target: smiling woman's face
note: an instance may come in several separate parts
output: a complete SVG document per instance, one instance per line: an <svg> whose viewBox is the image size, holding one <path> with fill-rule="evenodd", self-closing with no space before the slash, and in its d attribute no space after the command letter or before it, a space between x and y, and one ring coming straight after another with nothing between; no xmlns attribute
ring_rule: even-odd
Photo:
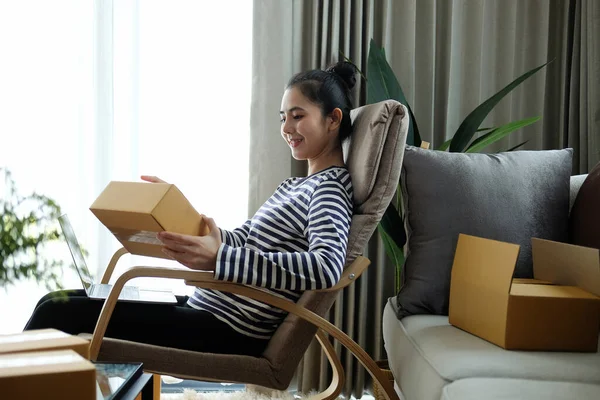
<svg viewBox="0 0 600 400"><path fill-rule="evenodd" d="M315 159L327 152L334 142L337 135L335 133L328 130L328 118L324 118L320 109L317 105L311 102L296 87L291 87L285 91L282 100L280 112L281 120L281 134L283 138L290 147L293 157L298 160L310 160Z"/></svg>

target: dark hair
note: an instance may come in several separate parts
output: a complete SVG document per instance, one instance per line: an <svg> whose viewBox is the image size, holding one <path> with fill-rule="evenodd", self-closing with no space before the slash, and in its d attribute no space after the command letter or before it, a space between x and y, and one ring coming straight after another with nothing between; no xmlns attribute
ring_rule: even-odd
<svg viewBox="0 0 600 400"><path fill-rule="evenodd" d="M356 67L352 64L348 62L339 62L324 70L316 69L299 73L293 76L288 83L286 89L294 87L298 88L302 94L312 102L319 106L324 117L330 114L335 108L339 108L343 115L339 130L339 138L341 143L352 134L352 125L350 116L350 112L352 108L351 91L356 82Z"/></svg>

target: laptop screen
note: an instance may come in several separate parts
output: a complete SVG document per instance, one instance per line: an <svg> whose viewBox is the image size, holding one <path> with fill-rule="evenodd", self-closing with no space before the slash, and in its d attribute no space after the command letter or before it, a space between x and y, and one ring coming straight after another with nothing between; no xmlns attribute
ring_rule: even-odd
<svg viewBox="0 0 600 400"><path fill-rule="evenodd" d="M90 288L93 283L92 275L90 274L85 261L83 253L80 247L73 229L66 214L64 214L58 218L62 230L74 262L76 269L87 294L90 295Z"/></svg>

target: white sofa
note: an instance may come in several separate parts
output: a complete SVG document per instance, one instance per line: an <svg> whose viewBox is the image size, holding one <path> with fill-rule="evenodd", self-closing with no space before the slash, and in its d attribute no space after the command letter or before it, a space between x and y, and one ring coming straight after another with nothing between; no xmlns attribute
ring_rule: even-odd
<svg viewBox="0 0 600 400"><path fill-rule="evenodd" d="M533 352L521 351L508 351L448 324L448 316L417 315L398 320L394 310L396 298L391 298L385 308L383 319L383 337L390 367L395 378L396 389L402 400L531 400L535 399L552 400L600 400L600 353ZM573 201L586 176L582 175L571 178L571 200Z"/></svg>

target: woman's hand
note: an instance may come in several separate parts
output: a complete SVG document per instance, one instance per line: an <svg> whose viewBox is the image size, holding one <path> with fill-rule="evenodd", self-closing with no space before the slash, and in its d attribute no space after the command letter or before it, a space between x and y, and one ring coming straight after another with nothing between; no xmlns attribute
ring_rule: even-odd
<svg viewBox="0 0 600 400"><path fill-rule="evenodd" d="M141 178L142 180L153 183L167 183L167 182L155 176L142 175Z"/></svg>
<svg viewBox="0 0 600 400"><path fill-rule="evenodd" d="M209 235L203 236L194 236L168 232L161 232L156 236L164 245L163 252L183 265L191 269L209 271L215 271L217 255L221 242L221 234L219 229L212 218L204 218L210 230Z"/></svg>

